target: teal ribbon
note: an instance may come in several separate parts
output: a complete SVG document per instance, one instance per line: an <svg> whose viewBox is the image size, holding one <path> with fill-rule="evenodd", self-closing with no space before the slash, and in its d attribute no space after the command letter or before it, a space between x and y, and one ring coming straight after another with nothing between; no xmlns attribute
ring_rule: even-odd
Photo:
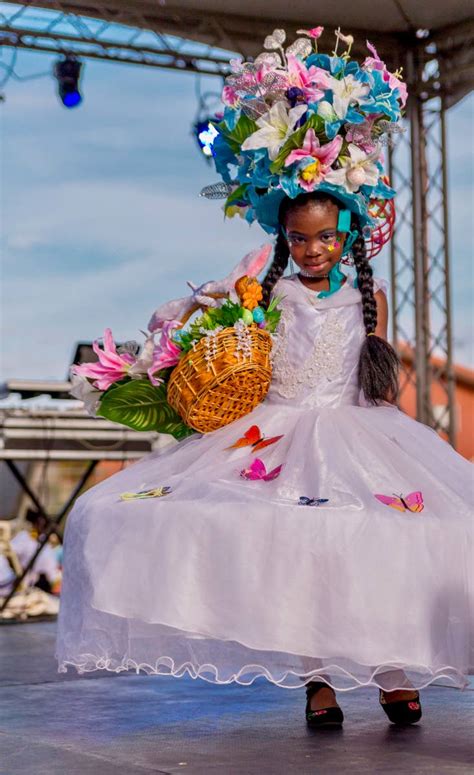
<svg viewBox="0 0 474 775"><path fill-rule="evenodd" d="M341 288L345 276L340 269L340 262L337 262L331 269L328 275L329 283L329 290L317 292L318 298L324 298L330 296Z"/></svg>

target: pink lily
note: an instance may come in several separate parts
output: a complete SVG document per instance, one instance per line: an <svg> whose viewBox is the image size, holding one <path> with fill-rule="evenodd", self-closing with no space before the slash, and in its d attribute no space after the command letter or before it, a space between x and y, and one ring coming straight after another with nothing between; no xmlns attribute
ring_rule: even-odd
<svg viewBox="0 0 474 775"><path fill-rule="evenodd" d="M92 347L99 359L99 363L85 363L72 366L72 373L86 377L94 381L94 386L101 390L107 390L113 383L122 379L127 373L136 360L132 354L128 353L118 354L115 345L112 334L111 329L107 328L104 333L104 349L100 350L98 340L94 341Z"/></svg>
<svg viewBox="0 0 474 775"><path fill-rule="evenodd" d="M152 384L156 386L163 382L163 380L154 376L157 371L174 366L178 363L182 354L182 349L171 339L172 331L182 326L181 322L175 320L171 320L164 323L161 329L161 336L160 341L153 351L152 362L147 371L148 376Z"/></svg>
<svg viewBox="0 0 474 775"><path fill-rule="evenodd" d="M313 157L313 161L306 165L300 172L300 183L303 188L308 191L312 191L316 185L320 182L330 170L332 165L338 156L343 142L342 138L339 134L331 141L321 146L313 128L307 130L302 147L291 152L285 160L285 166Z"/></svg>
<svg viewBox="0 0 474 775"><path fill-rule="evenodd" d="M324 95L324 91L328 86L330 82L330 77L329 73L322 69L311 65L308 69L303 62L293 54L287 54L288 68L288 77L289 87L296 87L302 90L306 101L309 102L316 102L322 99Z"/></svg>

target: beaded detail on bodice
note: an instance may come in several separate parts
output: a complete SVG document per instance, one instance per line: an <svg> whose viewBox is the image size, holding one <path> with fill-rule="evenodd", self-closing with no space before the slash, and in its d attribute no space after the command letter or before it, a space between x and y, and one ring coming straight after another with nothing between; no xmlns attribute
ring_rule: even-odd
<svg viewBox="0 0 474 775"><path fill-rule="evenodd" d="M273 376L269 396L273 400L284 399L307 406L336 406L342 404L357 404L359 393L357 374L360 348L365 336L360 293L349 278L336 293L324 298L307 288L295 274L279 281L274 292L285 297L281 303L282 315L275 335L272 354ZM384 281L375 280L375 291L384 286Z"/></svg>

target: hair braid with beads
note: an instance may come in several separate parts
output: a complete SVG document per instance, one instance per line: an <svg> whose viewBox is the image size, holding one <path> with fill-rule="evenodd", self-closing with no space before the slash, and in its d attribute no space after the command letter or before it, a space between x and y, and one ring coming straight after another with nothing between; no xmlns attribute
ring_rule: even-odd
<svg viewBox="0 0 474 775"><path fill-rule="evenodd" d="M388 342L374 334L377 324L377 304L374 293L373 272L366 255L365 242L355 215L351 226L360 232L353 245L352 250L359 288L362 298L362 313L366 336L361 348L359 359L358 374L359 385L368 401L374 404L384 400L395 402L398 392L398 382L399 360L395 351ZM263 303L268 304L274 286L282 276L288 264L290 253L286 239L280 229L275 246L273 261L263 281ZM334 196L321 192L313 192L306 194L301 194L294 199L285 196L279 208L279 223L284 226L288 212L304 206L309 200L316 200L323 204L331 202L341 209L341 204Z"/></svg>

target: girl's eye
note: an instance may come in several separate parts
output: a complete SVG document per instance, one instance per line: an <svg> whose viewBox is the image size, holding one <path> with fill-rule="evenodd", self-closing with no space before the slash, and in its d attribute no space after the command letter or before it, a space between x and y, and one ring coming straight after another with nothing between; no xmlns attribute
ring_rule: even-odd
<svg viewBox="0 0 474 775"><path fill-rule="evenodd" d="M325 243L334 239L336 235L335 234L331 232L332 233L326 233L322 235L321 234L321 238Z"/></svg>
<svg viewBox="0 0 474 775"><path fill-rule="evenodd" d="M294 244L302 245L306 242L306 238L300 235L294 235L290 234L289 237L291 242Z"/></svg>

